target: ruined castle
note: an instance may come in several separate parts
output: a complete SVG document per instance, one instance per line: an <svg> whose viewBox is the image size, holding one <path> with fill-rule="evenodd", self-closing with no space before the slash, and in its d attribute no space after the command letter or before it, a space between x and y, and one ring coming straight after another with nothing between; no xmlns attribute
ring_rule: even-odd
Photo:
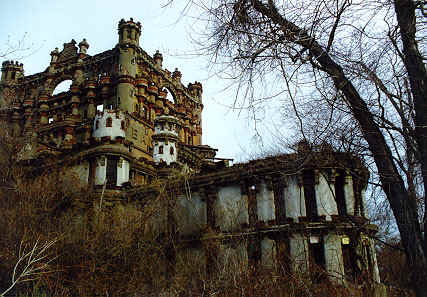
<svg viewBox="0 0 427 297"><path fill-rule="evenodd" d="M53 162L65 167L79 177L80 183L95 191L102 191L136 201L147 199L155 192L151 188L152 182L168 178L173 170L186 173L188 177L182 191L175 191L176 207L172 215L175 233L182 242L186 252L202 256L206 270L214 260L224 263L235 259L265 267L273 268L280 264L291 271L310 271L316 266L325 270L329 278L341 282L351 281L363 275L376 283L380 281L372 235L376 233L376 228L367 220L364 195L369 174L358 158L347 153L335 152L328 146L312 147L304 142L299 143L297 152L229 166L228 160L216 158L216 149L202 143L202 85L198 82L183 85L180 70L169 71L162 66L163 56L157 51L152 57L140 47L141 23L122 20L118 24L118 43L113 49L94 55L88 54L89 45L87 41L65 43L62 50L55 49L50 53L51 61L45 71L25 77L23 65L12 61L3 61L0 88L0 118L9 128L7 132L26 141L18 159L30 166L42 167ZM55 89L62 81L72 81L68 91L55 93ZM219 248L208 252L205 248L204 241L216 242Z"/></svg>

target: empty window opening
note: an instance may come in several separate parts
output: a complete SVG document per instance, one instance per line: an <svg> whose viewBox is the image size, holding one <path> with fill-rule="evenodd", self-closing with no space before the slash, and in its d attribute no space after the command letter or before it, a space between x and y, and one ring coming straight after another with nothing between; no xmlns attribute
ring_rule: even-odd
<svg viewBox="0 0 427 297"><path fill-rule="evenodd" d="M163 145L159 146L159 154L163 154L163 146L161 146Z"/></svg>
<svg viewBox="0 0 427 297"><path fill-rule="evenodd" d="M118 159L114 157L110 156L109 156L107 160L106 176L107 184L107 185L112 186L116 186L117 182L117 171Z"/></svg>
<svg viewBox="0 0 427 297"><path fill-rule="evenodd" d="M306 214L308 218L313 218L317 217L318 211L317 212L317 207L315 191L315 175L314 171L310 170L311 171L305 171L303 174L303 181L304 193L306 210Z"/></svg>
<svg viewBox="0 0 427 297"><path fill-rule="evenodd" d="M280 236L280 238L276 240L276 247L278 260L279 268L283 271L289 273L293 272L292 271L292 267L291 265L292 261L290 257L290 241L288 236L284 235L285 236Z"/></svg>
<svg viewBox="0 0 427 297"><path fill-rule="evenodd" d="M257 205L257 200L256 195L257 197L256 186L254 185L252 185L248 187L248 207L249 221L249 225L251 226L255 226L258 220Z"/></svg>
<svg viewBox="0 0 427 297"><path fill-rule="evenodd" d="M215 202L217 198L217 193L215 189L210 188L206 188L205 193L204 191L206 202L206 218L208 227L213 228L215 228L216 224L215 209Z"/></svg>
<svg viewBox="0 0 427 297"><path fill-rule="evenodd" d="M335 182L335 198L337 205L338 211L338 215L342 216L346 216L347 214L346 204L345 197L344 189L345 183L345 179L344 172L342 172L336 177Z"/></svg>
<svg viewBox="0 0 427 297"><path fill-rule="evenodd" d="M57 85L56 86L52 94L53 95L55 95L64 92L68 92L72 84L72 80L66 80L64 81L63 81Z"/></svg>
<svg viewBox="0 0 427 297"><path fill-rule="evenodd" d="M284 182L282 178L278 178L277 180L273 181L273 190L275 207L275 211L276 223L279 224L284 224L286 221L286 210L285 206L284 187Z"/></svg>
<svg viewBox="0 0 427 297"><path fill-rule="evenodd" d="M106 120L106 127L112 127L112 118L110 117L109 116Z"/></svg>
<svg viewBox="0 0 427 297"><path fill-rule="evenodd" d="M100 122L98 121L100 120L97 120L95 125L95 129L99 129Z"/></svg>
<svg viewBox="0 0 427 297"><path fill-rule="evenodd" d="M125 123L122 119L121 124L121 129L124 130L125 130Z"/></svg>
<svg viewBox="0 0 427 297"><path fill-rule="evenodd" d="M322 236L318 235L311 235L309 239L309 264L311 276L313 283L320 283L326 279L325 266L326 263L325 258L325 254L323 240Z"/></svg>
<svg viewBox="0 0 427 297"><path fill-rule="evenodd" d="M260 262L262 257L261 244L260 239L257 237L250 237L248 240L247 247L247 251L249 264L253 267L257 267L258 263Z"/></svg>
<svg viewBox="0 0 427 297"><path fill-rule="evenodd" d="M342 245L341 245L343 257L344 272L347 279L351 280L355 280L358 275L358 268L356 260L358 258L354 247L353 244L348 237L343 237L342 240Z"/></svg>
<svg viewBox="0 0 427 297"><path fill-rule="evenodd" d="M174 147L171 146L170 149L170 155L174 155Z"/></svg>

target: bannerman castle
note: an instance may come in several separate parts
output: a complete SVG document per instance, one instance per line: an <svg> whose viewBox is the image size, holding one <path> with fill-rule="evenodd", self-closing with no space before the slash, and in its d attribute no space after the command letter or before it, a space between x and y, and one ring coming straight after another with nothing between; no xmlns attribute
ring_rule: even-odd
<svg viewBox="0 0 427 297"><path fill-rule="evenodd" d="M330 146L311 146L305 142L299 142L296 152L232 165L225 159L216 158L217 149L202 143L203 87L198 81L183 85L181 72L177 69L172 72L162 67L163 55L157 51L151 56L140 47L141 24L132 19L118 23L118 43L114 48L95 55L88 54L89 44L85 39L78 43L73 40L52 51L50 63L43 72L25 76L23 64L11 61L2 62L0 88L0 116L7 133L24 142L17 158L23 163L38 170L56 165L75 175L81 184L93 192L122 201L140 201L142 205L157 194L153 185L179 174L185 175L184 182L169 193L175 202L173 210L164 210L164 216L157 216L155 226L160 230L162 225L172 229L184 252L193 255L206 270L238 260L255 266L275 269L279 266L292 271L312 272L313 280L319 279L319 266L329 281L345 283L361 278L380 283L373 238L377 228L369 223L366 214L364 194L369 174L359 159L347 153L333 151ZM54 91L63 81L71 81L69 89L62 92ZM208 250L206 242L214 244L217 248Z"/></svg>

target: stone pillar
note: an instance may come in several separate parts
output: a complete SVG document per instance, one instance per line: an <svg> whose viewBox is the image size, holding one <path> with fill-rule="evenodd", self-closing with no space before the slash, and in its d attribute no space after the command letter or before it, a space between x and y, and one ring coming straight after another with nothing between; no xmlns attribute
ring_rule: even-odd
<svg viewBox="0 0 427 297"><path fill-rule="evenodd" d="M260 184L260 189L257 195L257 207L258 221L262 221L267 224L270 221L275 221L275 214L274 195L272 187L271 181L265 181Z"/></svg>
<svg viewBox="0 0 427 297"><path fill-rule="evenodd" d="M222 231L232 231L240 229L242 225L248 224L248 208L247 199L242 199L240 186L226 186L218 189L218 196L216 200L215 207L215 217L216 225L220 227Z"/></svg>
<svg viewBox="0 0 427 297"><path fill-rule="evenodd" d="M48 100L48 94L45 92L47 91L42 91L39 97L39 107L41 116L40 119L40 125L44 125L48 124L48 111L49 107L47 102Z"/></svg>
<svg viewBox="0 0 427 297"><path fill-rule="evenodd" d="M284 190L284 195L287 199L285 205L286 217L291 218L296 222L298 222L298 217L302 216L306 216L304 189L302 181L300 181L300 175L293 175L287 177L286 181L288 186Z"/></svg>
<svg viewBox="0 0 427 297"><path fill-rule="evenodd" d="M315 170L315 177L316 181L315 188L315 192L318 214L320 216L325 216L327 221L331 221L331 215L338 215L337 204L335 200L335 189L334 185L335 181L335 170L328 171L321 171Z"/></svg>
<svg viewBox="0 0 427 297"><path fill-rule="evenodd" d="M343 257L341 245L341 236L333 233L330 233L324 236L324 245L326 270L327 270L329 277L333 282L342 283L345 281L345 274L344 270Z"/></svg>
<svg viewBox="0 0 427 297"><path fill-rule="evenodd" d="M129 171L130 169L129 162L121 157L120 157L118 161L117 168L117 186L121 186L124 183L129 181Z"/></svg>
<svg viewBox="0 0 427 297"><path fill-rule="evenodd" d="M217 196L217 189L214 187L207 187L205 188L204 189L204 195L206 202L206 216L207 224L208 228L215 229L217 225L216 222L216 218L215 207Z"/></svg>
<svg viewBox="0 0 427 297"><path fill-rule="evenodd" d="M261 241L261 262L264 268L273 269L276 265L277 258L276 255L276 245L274 240L267 238L269 237L264 237Z"/></svg>
<svg viewBox="0 0 427 297"><path fill-rule="evenodd" d="M71 149L73 144L75 144L74 128L69 126L65 127L65 134L63 147L66 149Z"/></svg>
<svg viewBox="0 0 427 297"><path fill-rule="evenodd" d="M103 185L105 181L106 177L106 169L107 163L106 156L102 155L96 158L96 164L95 162L96 167L95 174L95 185Z"/></svg>
<svg viewBox="0 0 427 297"><path fill-rule="evenodd" d="M290 236L289 240L290 248L290 257L293 263L292 268L295 273L304 273L308 271L308 261L309 257L308 252L308 245L307 240L303 234L295 233Z"/></svg>
<svg viewBox="0 0 427 297"><path fill-rule="evenodd" d="M353 185L353 179L348 169L345 171L344 184L344 194L346 206L347 214L350 215L355 215L354 209L355 201Z"/></svg>
<svg viewBox="0 0 427 297"><path fill-rule="evenodd" d="M95 100L96 96L95 91L97 84L97 83L94 79L90 79L87 83L87 92L86 96L88 101L87 118L92 120L95 118L96 112Z"/></svg>
<svg viewBox="0 0 427 297"><path fill-rule="evenodd" d="M371 260L372 262L373 268L372 266L373 272L373 279L376 283L380 283L380 275L379 271L378 264L375 247L374 240L370 238L369 241L369 247L366 248L370 248L370 254L372 258Z"/></svg>

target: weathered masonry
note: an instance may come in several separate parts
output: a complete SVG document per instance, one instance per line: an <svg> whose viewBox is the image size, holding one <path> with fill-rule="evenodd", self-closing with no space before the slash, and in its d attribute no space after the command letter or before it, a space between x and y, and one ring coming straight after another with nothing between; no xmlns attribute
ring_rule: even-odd
<svg viewBox="0 0 427 297"><path fill-rule="evenodd" d="M39 172L58 165L71 175L75 175L82 185L95 192L102 191L116 200L146 202L159 194L155 184L165 181L172 203L153 218L151 228L159 233L172 230L181 248L180 252L194 255L204 270L212 272L220 266L236 262L271 269L281 268L293 272L309 272L314 281L333 280L341 283L357 279L363 275L378 283L379 277L372 236L377 230L367 219L364 201L364 191L368 177L367 171L358 159L346 153L334 152L326 145L320 148L301 142L296 153L229 166L228 160L215 158L217 150L201 143L202 135L202 85L198 82L183 85L180 70L171 72L162 67L163 57L159 52L149 55L140 47L141 23L131 20L120 20L118 27L118 43L113 49L91 56L87 40L65 43L62 50L54 49L51 53L51 62L44 71L33 75L25 76L22 63L3 61L0 85L0 119L10 128L6 131L15 137L24 139L25 145L18 158ZM70 83L69 89L62 92L55 91L65 80ZM186 178L183 184L174 176L177 171Z"/></svg>
<svg viewBox="0 0 427 297"><path fill-rule="evenodd" d="M238 262L268 269L286 269L290 272L310 272L314 281L321 281L327 279L338 282L353 281L367 273L374 282L380 282L372 236L377 231L376 226L370 224L366 217L363 193L368 177L368 173L359 160L346 153L333 152L327 149L303 150L296 153L258 160L223 168L210 167L191 177L184 185L170 181L175 203L172 216L164 214L163 219L157 222L159 230L166 230L168 224L173 226L182 248L181 252L200 258L201 265L208 271L215 265L223 266ZM126 196L138 200L145 200L158 195L157 191L150 187L130 189Z"/></svg>
<svg viewBox="0 0 427 297"><path fill-rule="evenodd" d="M45 71L25 77L23 65L12 61L2 62L2 74L0 86L0 118L9 124L11 135L26 137L28 144L22 154L22 159L30 161L52 158L71 166L73 172L92 187L100 187L106 182L109 189L118 189L127 182L139 185L147 184L156 177L155 160L170 163L171 160L187 165L190 170L196 170L205 158L214 158L216 150L201 144L202 126L202 86L198 81L184 86L181 81L181 72L177 69L172 72L162 68L163 57L158 51L151 57L138 45L141 32L141 23L121 20L118 26L118 44L112 49L92 56L88 54L89 45L86 39L77 44L74 40L64 44L62 52L55 48L51 53L51 61ZM159 124L157 132L161 135L154 139L156 116L168 116L173 118L158 118ZM59 93L55 91L65 82L70 82L69 90ZM169 146L169 139L175 144L172 150ZM153 153L158 156L153 158Z"/></svg>

